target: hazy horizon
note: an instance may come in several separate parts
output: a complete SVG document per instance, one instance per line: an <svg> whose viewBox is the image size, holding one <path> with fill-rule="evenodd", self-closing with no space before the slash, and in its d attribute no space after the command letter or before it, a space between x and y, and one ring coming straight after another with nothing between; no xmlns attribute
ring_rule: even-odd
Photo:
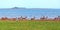
<svg viewBox="0 0 60 30"><path fill-rule="evenodd" d="M60 0L0 0L0 8L10 8L15 7L19 7L32 8L49 8L56 9L60 9Z"/></svg>

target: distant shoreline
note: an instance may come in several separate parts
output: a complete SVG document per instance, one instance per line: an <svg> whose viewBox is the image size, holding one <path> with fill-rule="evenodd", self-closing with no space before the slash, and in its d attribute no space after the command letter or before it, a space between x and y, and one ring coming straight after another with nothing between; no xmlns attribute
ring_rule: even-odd
<svg viewBox="0 0 60 30"><path fill-rule="evenodd" d="M11 8L0 8L1 10L4 9L26 9L37 10L49 10L47 9L52 10L60 10L60 9L52 8L30 8L18 7L15 7Z"/></svg>

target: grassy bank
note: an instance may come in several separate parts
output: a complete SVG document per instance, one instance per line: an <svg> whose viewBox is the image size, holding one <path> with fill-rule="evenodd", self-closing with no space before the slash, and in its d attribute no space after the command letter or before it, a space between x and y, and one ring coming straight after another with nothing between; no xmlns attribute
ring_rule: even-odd
<svg viewBox="0 0 60 30"><path fill-rule="evenodd" d="M60 21L0 21L0 30L60 30Z"/></svg>

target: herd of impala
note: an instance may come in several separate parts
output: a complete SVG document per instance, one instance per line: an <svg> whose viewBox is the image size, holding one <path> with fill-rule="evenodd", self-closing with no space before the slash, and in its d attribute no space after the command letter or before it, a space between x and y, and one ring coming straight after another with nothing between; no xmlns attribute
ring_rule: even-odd
<svg viewBox="0 0 60 30"><path fill-rule="evenodd" d="M13 18L3 17L0 18L0 20L14 20L12 21L21 20L60 20L60 16L58 16L54 18L49 18L45 16L40 17L42 18L37 19L34 17L29 19L26 17L21 17L23 16L20 17L16 18L18 17Z"/></svg>

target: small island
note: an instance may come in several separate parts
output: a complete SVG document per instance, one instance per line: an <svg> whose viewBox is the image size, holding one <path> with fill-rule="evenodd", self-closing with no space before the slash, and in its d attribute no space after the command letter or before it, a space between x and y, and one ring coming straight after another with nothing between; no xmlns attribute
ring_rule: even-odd
<svg viewBox="0 0 60 30"><path fill-rule="evenodd" d="M12 7L14 8L10 8L13 9L27 9L23 7Z"/></svg>

